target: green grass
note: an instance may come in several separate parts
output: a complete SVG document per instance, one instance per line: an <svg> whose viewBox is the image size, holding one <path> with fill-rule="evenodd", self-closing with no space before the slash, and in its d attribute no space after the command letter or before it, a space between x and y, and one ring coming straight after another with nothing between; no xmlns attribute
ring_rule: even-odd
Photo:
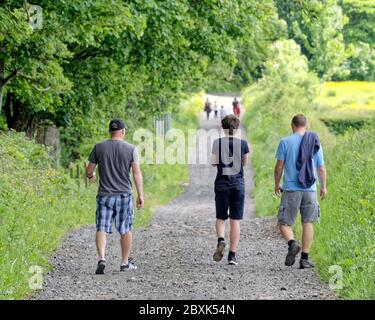
<svg viewBox="0 0 375 320"><path fill-rule="evenodd" d="M157 208L180 195L184 189L182 184L187 180L189 176L188 167L185 165L166 165L168 164L158 165L155 164L151 165L143 165L142 171L144 176L145 208L140 211L135 212L135 228L145 227L149 224L155 210Z"/></svg>
<svg viewBox="0 0 375 320"><path fill-rule="evenodd" d="M321 86L320 94L315 100L319 113L319 117L327 126L334 135L343 134L350 129L360 129L374 117L375 117L375 82L353 81L349 81L345 82L328 82Z"/></svg>
<svg viewBox="0 0 375 320"><path fill-rule="evenodd" d="M44 148L26 139L23 134L9 132L0 134L0 266L0 299L19 299L30 293L28 282L32 275L29 271L30 266L37 265L47 271L49 267L47 259L50 252L56 249L62 236L69 230L91 222L95 204L92 200L95 196L92 190L78 189L76 182L71 179L61 170L56 170L49 166L51 162Z"/></svg>
<svg viewBox="0 0 375 320"><path fill-rule="evenodd" d="M29 287L29 281L33 273L29 272L31 266L38 266L43 268L43 273L51 269L47 259L59 245L62 237L75 228L94 223L95 215L95 199L97 188L96 183L85 189L82 182L79 190L76 180L70 178L67 170L51 168L52 161L45 148L25 138L24 134L9 131L0 133L0 290L0 299L22 299L34 293ZM148 225L156 208L168 202L180 194L183 190L182 183L188 179L188 165L155 165L150 164L142 166L145 185L145 208L141 211L136 211L135 227L140 228ZM201 95L199 94L184 103L181 113L174 122L174 126L181 129L196 128L198 124L197 114L201 104Z"/></svg>
<svg viewBox="0 0 375 320"><path fill-rule="evenodd" d="M275 151L281 138L291 133L290 122L293 115L301 112L307 115L310 123L310 129L318 132L324 149L326 165L328 173L328 198L320 202L322 214L321 223L315 227L315 238L312 256L317 265L317 270L322 279L328 283L333 274L329 272L331 266L337 265L343 269L343 288L336 291L338 297L346 299L375 299L375 171L375 132L374 121L358 130L349 129L344 135L336 136L331 133L319 118L324 117L321 106L314 104L303 103L303 96L296 90L277 95L272 88L267 89L261 86L254 85L244 92L244 102L246 109L244 123L248 131L249 137L253 151L252 159L255 173L255 188L254 192L257 214L261 216L276 215L280 199L273 197L273 171L275 163ZM331 92L327 98L340 99L338 91L334 97ZM299 222L295 229L299 237L301 229Z"/></svg>
<svg viewBox="0 0 375 320"><path fill-rule="evenodd" d="M374 124L365 129L358 131L351 131L339 140L337 145L326 155L326 165L328 169L328 198L321 202L322 215L321 224L316 227L315 241L313 253L313 258L317 262L318 272L327 282L332 275L328 272L331 265L339 265L343 271L343 289L336 292L340 297L351 299L375 299L375 156L375 133Z"/></svg>
<svg viewBox="0 0 375 320"><path fill-rule="evenodd" d="M349 81L345 82L326 82L321 88L320 93L315 102L320 106L320 111L325 119L363 119L372 118L375 114L375 82L353 81Z"/></svg>

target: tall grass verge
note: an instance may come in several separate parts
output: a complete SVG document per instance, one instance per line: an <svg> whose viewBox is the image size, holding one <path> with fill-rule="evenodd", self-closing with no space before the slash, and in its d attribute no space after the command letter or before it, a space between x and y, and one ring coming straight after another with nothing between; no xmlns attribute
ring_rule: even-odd
<svg viewBox="0 0 375 320"><path fill-rule="evenodd" d="M22 299L36 292L28 284L35 272L34 266L42 268L44 273L51 269L47 258L57 249L62 238L71 230L78 227L95 223L95 205L96 185L92 185L85 189L82 184L78 189L77 181L71 178L64 169L54 169L47 149L25 138L24 134L9 131L0 133L0 299ZM142 165L145 184L145 209L141 212L136 212L135 228L143 227L148 225L155 209L171 200L183 191L182 183L188 179L188 166L175 164L150 165ZM198 111L201 107L201 93L183 103L180 114L175 117L174 126L181 129L196 128L198 124Z"/></svg>
<svg viewBox="0 0 375 320"><path fill-rule="evenodd" d="M299 53L299 49L288 41L282 41L275 45L272 59L267 64L264 78L258 83L245 90L243 99L246 109L244 124L246 126L253 151L253 163L255 174L255 188L254 193L257 214L263 216L276 214L280 199L273 196L274 183L273 176L276 149L281 138L291 134L290 122L294 114L303 113L307 116L311 130L317 131L322 142L328 174L328 197L320 202L322 215L320 224L316 224L312 256L317 265L317 270L322 279L334 285L336 294L341 298L350 299L375 299L374 267L375 263L375 147L374 123L358 131L351 130L342 136L335 137L320 120L320 107L313 103L317 92L314 88L318 81L308 72L306 63ZM342 270L342 288L336 280L337 270ZM297 236L300 236L300 222L296 227Z"/></svg>

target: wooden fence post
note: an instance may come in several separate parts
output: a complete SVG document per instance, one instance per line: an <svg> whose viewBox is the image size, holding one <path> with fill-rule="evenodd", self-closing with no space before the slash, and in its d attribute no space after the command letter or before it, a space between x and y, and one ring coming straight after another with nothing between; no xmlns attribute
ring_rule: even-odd
<svg viewBox="0 0 375 320"><path fill-rule="evenodd" d="M80 167L78 163L76 166L76 177L79 190L80 188Z"/></svg>
<svg viewBox="0 0 375 320"><path fill-rule="evenodd" d="M85 188L89 187L88 186L88 179L86 175L86 169L87 165L85 161L84 163L84 170L83 172L84 174Z"/></svg>

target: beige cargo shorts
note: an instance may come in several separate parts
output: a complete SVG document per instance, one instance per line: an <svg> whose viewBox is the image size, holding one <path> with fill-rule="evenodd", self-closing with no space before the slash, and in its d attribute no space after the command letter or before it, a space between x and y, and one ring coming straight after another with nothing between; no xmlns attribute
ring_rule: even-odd
<svg viewBox="0 0 375 320"><path fill-rule="evenodd" d="M320 216L320 209L318 201L317 192L315 191L286 191L284 190L282 194L281 202L278 213L278 219L280 224L285 225L292 225L295 223L299 210L301 214L301 219L302 223L319 222Z"/></svg>

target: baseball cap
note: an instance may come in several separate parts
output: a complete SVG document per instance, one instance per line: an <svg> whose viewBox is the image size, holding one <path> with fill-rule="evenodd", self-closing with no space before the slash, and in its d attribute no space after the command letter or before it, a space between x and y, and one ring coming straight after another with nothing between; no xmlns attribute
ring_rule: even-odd
<svg viewBox="0 0 375 320"><path fill-rule="evenodd" d="M117 119L114 119L110 121L109 128L110 131L115 131L123 129L126 129L125 123L121 120Z"/></svg>

